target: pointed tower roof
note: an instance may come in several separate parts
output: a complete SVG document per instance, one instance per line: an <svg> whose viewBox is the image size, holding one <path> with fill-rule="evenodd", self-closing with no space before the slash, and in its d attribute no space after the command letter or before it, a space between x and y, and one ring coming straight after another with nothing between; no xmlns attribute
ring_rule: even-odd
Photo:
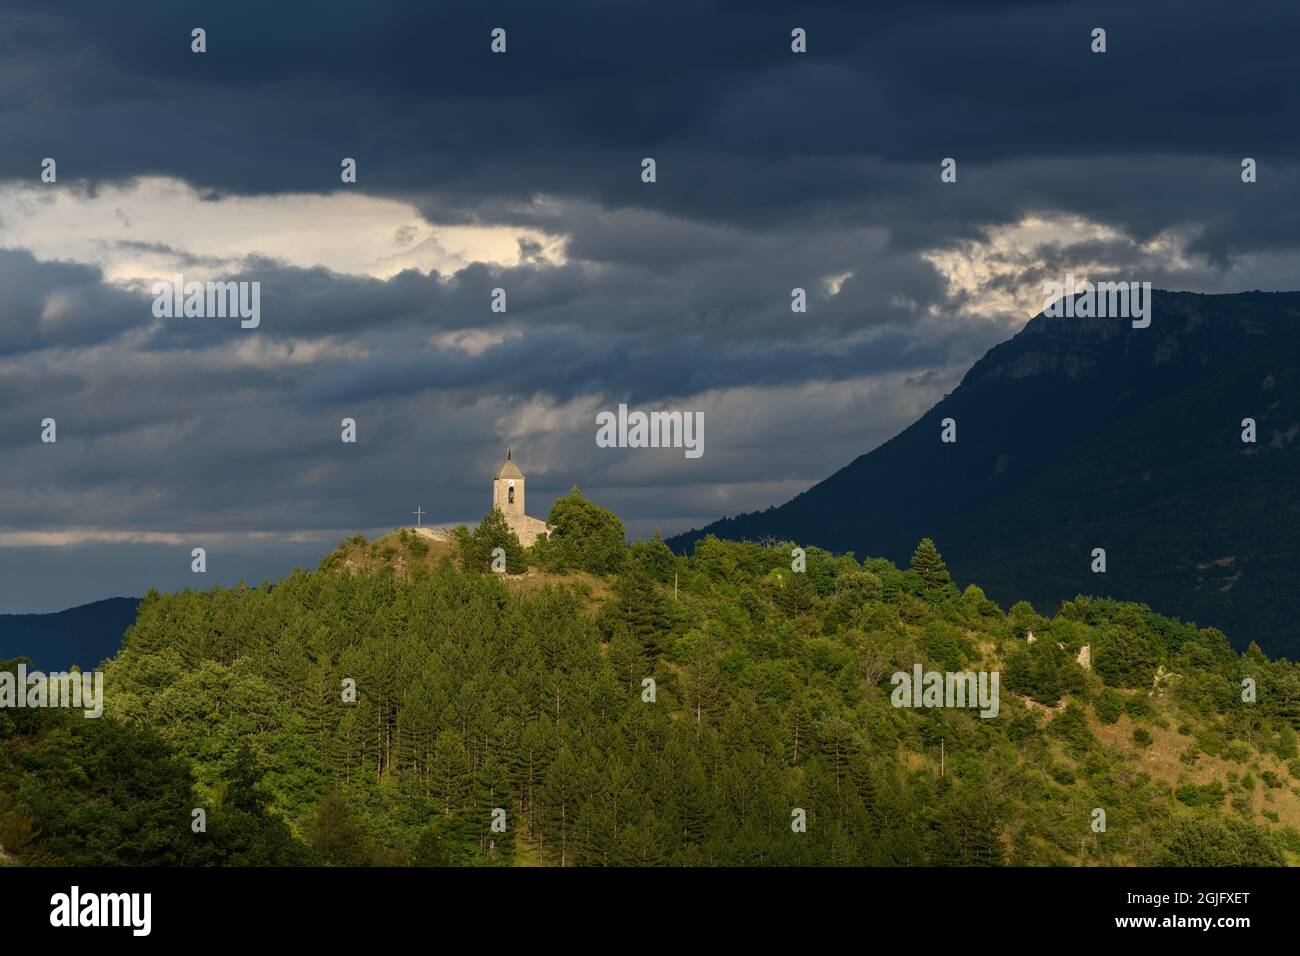
<svg viewBox="0 0 1300 956"><path fill-rule="evenodd" d="M524 476L518 467L513 463L510 450L508 448L507 458L496 474L496 479L522 479Z"/></svg>

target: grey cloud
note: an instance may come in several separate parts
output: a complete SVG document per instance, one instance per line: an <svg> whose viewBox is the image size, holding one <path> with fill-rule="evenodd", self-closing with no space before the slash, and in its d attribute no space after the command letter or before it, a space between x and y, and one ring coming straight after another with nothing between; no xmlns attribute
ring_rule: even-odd
<svg viewBox="0 0 1300 956"><path fill-rule="evenodd" d="M47 348L72 348L107 341L138 325L139 303L135 296L104 284L98 269L90 266L61 262L41 262L25 251L0 249L0 357Z"/></svg>

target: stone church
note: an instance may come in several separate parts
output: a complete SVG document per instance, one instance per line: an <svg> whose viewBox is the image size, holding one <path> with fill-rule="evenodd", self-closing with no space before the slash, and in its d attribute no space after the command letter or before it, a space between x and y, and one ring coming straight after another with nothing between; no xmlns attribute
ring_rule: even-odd
<svg viewBox="0 0 1300 956"><path fill-rule="evenodd" d="M509 449L506 460L498 470L493 481L493 506L502 512L509 526L524 547L531 546L540 534L550 531L545 521L528 516L525 511L525 476L513 461Z"/></svg>

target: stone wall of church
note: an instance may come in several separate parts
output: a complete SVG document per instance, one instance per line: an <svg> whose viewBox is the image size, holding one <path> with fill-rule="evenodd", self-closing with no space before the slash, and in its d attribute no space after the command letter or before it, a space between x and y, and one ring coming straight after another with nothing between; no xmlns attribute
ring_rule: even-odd
<svg viewBox="0 0 1300 956"><path fill-rule="evenodd" d="M545 521L525 515L512 515L506 513L507 522L524 547L529 547L535 542L540 534L548 532L549 529Z"/></svg>

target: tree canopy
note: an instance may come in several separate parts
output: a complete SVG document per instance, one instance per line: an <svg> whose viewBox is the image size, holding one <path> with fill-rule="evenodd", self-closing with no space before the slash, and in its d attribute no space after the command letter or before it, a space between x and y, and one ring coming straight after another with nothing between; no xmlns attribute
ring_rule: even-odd
<svg viewBox="0 0 1300 956"><path fill-rule="evenodd" d="M910 568L807 548L800 563L790 542L701 541L692 557L672 556L657 538L629 546L609 514L574 494L556 511L557 543L593 542L609 579L548 572L534 549L519 549L497 513L455 536L461 554L420 565L414 536L388 538L393 566L357 572L335 561L267 585L147 595L117 657L106 665L105 715L94 721L63 710L0 710L0 849L14 862L80 865L512 865L712 865L1269 864L1292 860L1300 847L1296 831L1300 678L1295 664L1232 651L1221 632L1158 616L1143 606L1081 596L1046 618L1025 604L1006 614L977 589L956 590L932 542L922 542ZM1002 706L993 720L966 709L894 707L891 675L923 670L1002 672ZM491 546L534 568L526 579L486 572ZM1173 767L1144 761L1149 749L1180 755ZM1093 808L1108 809L1108 831L1090 829ZM1077 662L1081 647L1093 648L1095 671ZM194 809L205 810L206 830L191 829ZM1249 703L1241 691L1247 678L1259 691Z"/></svg>

